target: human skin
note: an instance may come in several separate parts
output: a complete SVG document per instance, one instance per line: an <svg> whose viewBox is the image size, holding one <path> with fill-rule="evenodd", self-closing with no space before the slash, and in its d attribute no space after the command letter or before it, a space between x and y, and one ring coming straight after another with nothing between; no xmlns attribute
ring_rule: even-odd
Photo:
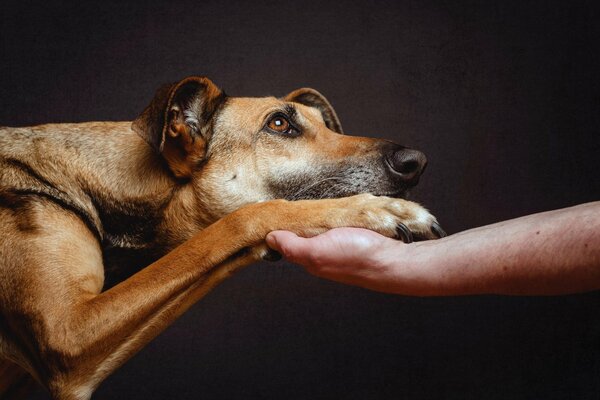
<svg viewBox="0 0 600 400"><path fill-rule="evenodd" d="M425 296L439 296L485 294L524 295L556 295L600 289L600 202L592 202L568 208L530 215L465 231L437 240L405 244L368 230L356 228L340 228L331 230L312 238L303 238L286 231L271 231L266 239L268 245L279 252L291 262L302 265L308 272L320 277L377 291L404 295Z"/></svg>

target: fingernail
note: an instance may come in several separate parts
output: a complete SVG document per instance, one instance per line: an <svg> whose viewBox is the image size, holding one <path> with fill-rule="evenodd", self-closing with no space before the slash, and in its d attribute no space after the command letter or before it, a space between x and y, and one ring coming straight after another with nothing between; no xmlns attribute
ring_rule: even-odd
<svg viewBox="0 0 600 400"><path fill-rule="evenodd" d="M276 235L272 233L270 233L266 236L265 240L268 246L273 249L278 250L279 250L278 244L277 242Z"/></svg>

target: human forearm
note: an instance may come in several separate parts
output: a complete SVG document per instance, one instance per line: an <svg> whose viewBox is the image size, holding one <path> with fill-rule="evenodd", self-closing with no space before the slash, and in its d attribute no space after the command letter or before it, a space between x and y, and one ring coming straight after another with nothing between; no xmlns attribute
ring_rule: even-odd
<svg viewBox="0 0 600 400"><path fill-rule="evenodd" d="M423 242L407 246L403 259L394 256L397 252L388 247L382 254L383 260L397 271L397 290L393 292L422 295L456 295L493 293L500 294L549 295L585 291L600 288L600 201L565 209L536 214L462 232L437 241ZM404 246L399 243L393 246Z"/></svg>

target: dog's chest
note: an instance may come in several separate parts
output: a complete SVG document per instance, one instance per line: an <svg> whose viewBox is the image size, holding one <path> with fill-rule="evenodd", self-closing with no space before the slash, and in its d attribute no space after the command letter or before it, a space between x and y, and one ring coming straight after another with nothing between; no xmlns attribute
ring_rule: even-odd
<svg viewBox="0 0 600 400"><path fill-rule="evenodd" d="M107 286L111 286L126 278L154 261L162 255L158 242L159 230L163 206L160 202L147 201L139 202L119 202L104 199L97 204L98 215L102 224L102 246Z"/></svg>

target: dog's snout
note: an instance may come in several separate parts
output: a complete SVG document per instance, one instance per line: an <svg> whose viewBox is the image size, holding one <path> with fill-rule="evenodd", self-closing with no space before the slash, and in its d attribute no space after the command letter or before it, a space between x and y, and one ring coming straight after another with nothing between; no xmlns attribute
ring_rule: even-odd
<svg viewBox="0 0 600 400"><path fill-rule="evenodd" d="M413 186L417 184L421 175L424 171L427 164L426 156L421 152L417 150L406 148L401 146L397 146L388 153L385 157L386 162L392 174L397 178L403 181L403 183L409 186Z"/></svg>

